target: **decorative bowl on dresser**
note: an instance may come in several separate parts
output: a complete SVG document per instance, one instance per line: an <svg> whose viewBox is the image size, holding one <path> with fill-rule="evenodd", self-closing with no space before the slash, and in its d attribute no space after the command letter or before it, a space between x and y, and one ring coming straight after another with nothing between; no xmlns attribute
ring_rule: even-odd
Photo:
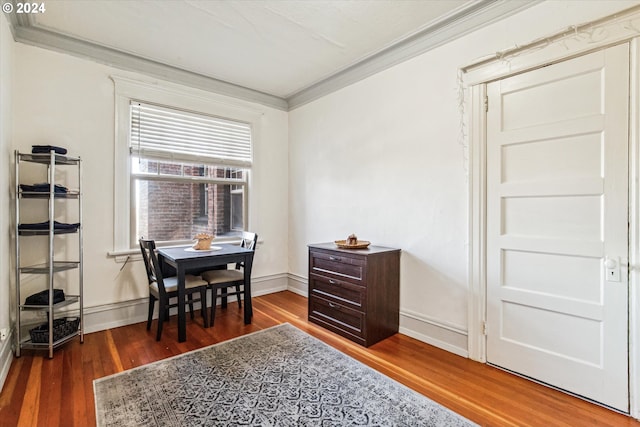
<svg viewBox="0 0 640 427"><path fill-rule="evenodd" d="M389 248L371 245L364 249L344 249L337 247L335 243L309 244L309 302L308 316L309 320L353 341L367 347L398 332L399 322L399 291L400 249Z"/></svg>

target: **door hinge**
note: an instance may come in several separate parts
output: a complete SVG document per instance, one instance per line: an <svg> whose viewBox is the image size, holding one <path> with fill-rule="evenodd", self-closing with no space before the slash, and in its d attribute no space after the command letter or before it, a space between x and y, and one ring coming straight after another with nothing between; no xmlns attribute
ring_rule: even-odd
<svg viewBox="0 0 640 427"><path fill-rule="evenodd" d="M488 96L485 96L484 99L484 108L485 112L488 112L488 108L489 104Z"/></svg>
<svg viewBox="0 0 640 427"><path fill-rule="evenodd" d="M482 335L486 336L487 334L487 325L486 321L483 321L481 327L482 331Z"/></svg>

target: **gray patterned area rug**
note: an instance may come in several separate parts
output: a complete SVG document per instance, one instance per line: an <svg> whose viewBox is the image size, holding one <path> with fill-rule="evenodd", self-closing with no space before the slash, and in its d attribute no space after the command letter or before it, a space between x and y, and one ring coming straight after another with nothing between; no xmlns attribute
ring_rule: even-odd
<svg viewBox="0 0 640 427"><path fill-rule="evenodd" d="M94 384L97 425L102 426L352 426L473 426L470 421L400 384L289 324L284 324L96 380Z"/></svg>

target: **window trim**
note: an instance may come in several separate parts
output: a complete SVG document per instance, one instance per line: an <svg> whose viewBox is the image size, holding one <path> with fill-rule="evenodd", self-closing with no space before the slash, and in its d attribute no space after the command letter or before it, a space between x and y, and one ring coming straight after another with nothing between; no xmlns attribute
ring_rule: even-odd
<svg viewBox="0 0 640 427"><path fill-rule="evenodd" d="M113 253L120 253L133 250L130 226L131 222L131 215L135 214L135 210L131 209L132 203L130 154L129 150L130 118L130 101L138 101L167 106L173 108L196 112L248 123L251 125L253 152L258 151L254 148L260 144L261 121L264 114L263 110L236 103L220 95L167 82L146 82L113 75L109 77L114 82L115 102L114 186L114 220ZM246 206L245 211L247 222L245 226L251 228L251 199L252 175L249 170L245 187ZM255 153L252 163L256 163Z"/></svg>

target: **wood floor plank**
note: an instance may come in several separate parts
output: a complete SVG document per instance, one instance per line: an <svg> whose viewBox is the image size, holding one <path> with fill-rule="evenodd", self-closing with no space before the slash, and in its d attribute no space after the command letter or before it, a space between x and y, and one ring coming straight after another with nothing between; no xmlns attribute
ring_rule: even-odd
<svg viewBox="0 0 640 427"><path fill-rule="evenodd" d="M60 424L61 407L61 403L63 395L63 356L51 359L43 359L41 379L42 383L41 388L39 410L40 418L44 419L46 425L56 425ZM42 392L47 389L46 393Z"/></svg>
<svg viewBox="0 0 640 427"><path fill-rule="evenodd" d="M33 360L27 381L26 390L22 406L21 407L18 425L23 426L37 426L39 412L38 410L42 386L42 370L43 358L40 357Z"/></svg>
<svg viewBox="0 0 640 427"><path fill-rule="evenodd" d="M24 397L27 382L22 379L28 376L31 368L32 359L19 358L13 362L2 390L0 394L0 423L4 423L15 426L18 425L19 416L22 408L22 401Z"/></svg>
<svg viewBox="0 0 640 427"><path fill-rule="evenodd" d="M621 414L497 369L442 350L401 334L397 334L366 349L307 321L307 298L285 291L254 298L254 317L251 325L244 325L242 310L233 302L224 310L216 310L215 326L204 329L201 316L187 322L188 340L184 343L177 343L177 324L175 316L165 323L161 341L155 341L156 320L152 324L151 331L146 331L146 322L85 335L85 342L73 341L56 351L53 359L48 359L45 353L25 351L22 356L13 362L0 397L0 426L15 426L82 427L95 425L95 404L92 380L287 322L418 392L483 426L561 427L565 426L640 427L640 422Z"/></svg>

